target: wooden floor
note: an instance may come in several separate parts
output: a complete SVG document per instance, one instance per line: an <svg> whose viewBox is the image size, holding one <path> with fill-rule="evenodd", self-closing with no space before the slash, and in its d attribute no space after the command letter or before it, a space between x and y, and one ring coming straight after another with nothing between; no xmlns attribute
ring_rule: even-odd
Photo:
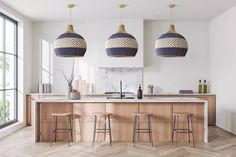
<svg viewBox="0 0 236 157"><path fill-rule="evenodd" d="M155 143L155 147L151 147L148 143L138 143L134 148L132 143L114 143L112 147L110 148L108 143L104 142L96 144L94 148L91 147L91 143L85 143L75 142L69 148L66 143L55 143L51 148L49 143L34 143L33 135L33 131L32 127L27 127L5 138L0 140L0 157L236 157L236 136L235 136L216 127L209 127L209 144L197 143L197 145L194 149L189 143L181 143L176 149L175 145L170 142L160 143Z"/></svg>

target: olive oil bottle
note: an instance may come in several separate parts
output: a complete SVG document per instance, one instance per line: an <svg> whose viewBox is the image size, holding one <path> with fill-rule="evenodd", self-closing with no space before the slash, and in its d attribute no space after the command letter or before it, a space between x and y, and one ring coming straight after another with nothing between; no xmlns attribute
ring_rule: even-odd
<svg viewBox="0 0 236 157"><path fill-rule="evenodd" d="M204 80L203 89L203 93L207 93L208 92L207 89L207 84L206 80Z"/></svg>
<svg viewBox="0 0 236 157"><path fill-rule="evenodd" d="M203 85L201 81L202 80L199 80L198 89L198 93L203 93Z"/></svg>

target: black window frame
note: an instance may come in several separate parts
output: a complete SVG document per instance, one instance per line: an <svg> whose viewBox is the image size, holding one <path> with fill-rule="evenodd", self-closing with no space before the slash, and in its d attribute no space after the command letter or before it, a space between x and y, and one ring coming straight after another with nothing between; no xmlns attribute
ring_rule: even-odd
<svg viewBox="0 0 236 157"><path fill-rule="evenodd" d="M1 12L0 13L0 17L4 19L2 20L6 20L10 21L15 24L15 53L11 53L3 51L0 50L0 53L4 55L9 55L14 56L15 64L15 80L14 78L15 84L15 88L8 88L8 89L4 87L4 89L0 89L0 92L4 92L10 90L10 91L14 91L15 99L15 119L12 120L1 125L0 124L0 129L4 128L5 127L15 123L18 122L18 22L10 17ZM5 40L5 36L4 39L2 40ZM4 113L5 115L5 112Z"/></svg>

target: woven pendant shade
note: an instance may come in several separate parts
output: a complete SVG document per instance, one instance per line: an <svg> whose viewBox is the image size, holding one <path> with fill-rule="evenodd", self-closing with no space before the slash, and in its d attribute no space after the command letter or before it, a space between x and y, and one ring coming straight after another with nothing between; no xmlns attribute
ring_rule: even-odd
<svg viewBox="0 0 236 157"><path fill-rule="evenodd" d="M172 9L177 5L173 4L170 4L169 7L171 9L170 24L168 32L162 35L156 40L155 45L155 50L158 56L167 57L184 57L186 54L188 50L188 44L186 39L180 34L176 33L174 25L172 23Z"/></svg>
<svg viewBox="0 0 236 157"><path fill-rule="evenodd" d="M105 44L105 48L108 56L113 57L134 57L136 54L138 50L138 44L135 38L130 34L126 32L125 27L122 23L122 9L127 5L125 4L120 4L119 6L121 13L121 24L120 24L118 32L114 34L109 37Z"/></svg>
<svg viewBox="0 0 236 157"><path fill-rule="evenodd" d="M188 45L187 41L182 35L175 32L175 30L174 25L170 25L169 31L168 32L164 34L159 37L155 44L155 50L158 56L169 57L184 57L186 54L188 50Z"/></svg>
<svg viewBox="0 0 236 157"><path fill-rule="evenodd" d="M135 38L130 34L125 31L125 29L124 25L120 25L119 27L119 31L118 32L114 34L109 37L105 44L106 51L108 56L115 57L134 57L136 54L138 50L138 44Z"/></svg>
<svg viewBox="0 0 236 157"><path fill-rule="evenodd" d="M81 35L78 34L73 31L73 27L72 25L68 25L67 31L63 34L60 35L54 42L54 51L56 55L56 56L65 57L83 57L86 51L86 43L84 39Z"/></svg>
<svg viewBox="0 0 236 157"><path fill-rule="evenodd" d="M80 35L74 32L73 25L69 24L67 28L67 31L59 36L54 42L54 51L56 55L56 56L63 57L83 57L86 51L86 43L83 37ZM68 4L68 8L70 9L70 24L71 22L71 9L76 6L73 4Z"/></svg>

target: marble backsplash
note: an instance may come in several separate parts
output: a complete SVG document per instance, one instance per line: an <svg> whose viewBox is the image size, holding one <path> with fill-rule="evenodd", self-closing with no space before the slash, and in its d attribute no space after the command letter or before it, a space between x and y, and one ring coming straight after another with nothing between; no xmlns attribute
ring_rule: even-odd
<svg viewBox="0 0 236 157"><path fill-rule="evenodd" d="M98 79L99 79L98 87L98 91L99 93L112 92L119 92L120 84L120 80L122 80L123 84L123 92L131 92L136 93L138 88L138 85L143 83L143 69L141 68L99 68L99 75Z"/></svg>

